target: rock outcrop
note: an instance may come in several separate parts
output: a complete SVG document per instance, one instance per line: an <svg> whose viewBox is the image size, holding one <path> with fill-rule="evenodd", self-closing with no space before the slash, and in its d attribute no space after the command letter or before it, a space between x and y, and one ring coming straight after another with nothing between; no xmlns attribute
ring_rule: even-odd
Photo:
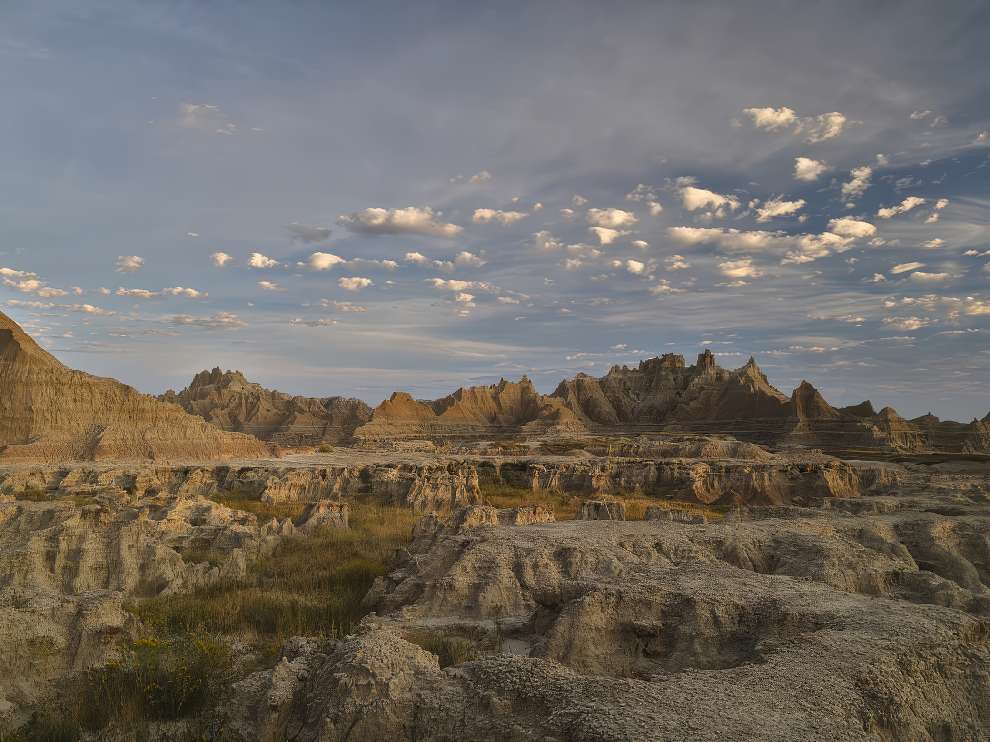
<svg viewBox="0 0 990 742"><path fill-rule="evenodd" d="M161 402L112 379L97 377L68 368L44 350L7 316L0 313L0 427L0 461L23 460L62 462L78 460L204 460L230 458L259 458L267 453L255 438L224 432L187 413L175 405Z"/></svg>
<svg viewBox="0 0 990 742"><path fill-rule="evenodd" d="M250 382L238 371L223 371L217 368L196 375L188 387L179 392L169 391L161 398L165 401L174 402L190 413L198 416L224 430L251 434L263 440L286 446L316 445L321 443L342 444L350 442L355 429L371 419L371 408L361 400L341 397L313 398L294 396L271 390Z"/></svg>

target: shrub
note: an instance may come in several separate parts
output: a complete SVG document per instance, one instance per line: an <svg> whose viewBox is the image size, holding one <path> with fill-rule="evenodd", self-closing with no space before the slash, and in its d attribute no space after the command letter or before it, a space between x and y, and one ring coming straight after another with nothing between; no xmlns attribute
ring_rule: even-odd
<svg viewBox="0 0 990 742"><path fill-rule="evenodd" d="M405 636L408 641L437 656L441 668L458 665L476 659L480 656L478 645L470 639L465 637L440 631L414 631Z"/></svg>

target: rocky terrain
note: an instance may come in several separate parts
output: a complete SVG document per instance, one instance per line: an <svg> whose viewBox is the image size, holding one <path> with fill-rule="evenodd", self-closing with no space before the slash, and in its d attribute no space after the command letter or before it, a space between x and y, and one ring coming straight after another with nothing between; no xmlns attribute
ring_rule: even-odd
<svg viewBox="0 0 990 742"><path fill-rule="evenodd" d="M255 437L226 433L174 405L163 403L114 380L96 377L69 369L44 350L7 316L0 314L0 461L27 460L57 462L81 460L176 459L214 459L264 456L266 451Z"/></svg>
<svg viewBox="0 0 990 742"><path fill-rule="evenodd" d="M340 397L317 399L283 394L249 382L239 371L223 372L217 368L196 375L190 385L178 393L170 391L161 397L163 401L175 403L191 414L198 415L223 430L248 433L283 446L317 445L323 443L350 443L355 429L371 419L371 408L360 400Z"/></svg>

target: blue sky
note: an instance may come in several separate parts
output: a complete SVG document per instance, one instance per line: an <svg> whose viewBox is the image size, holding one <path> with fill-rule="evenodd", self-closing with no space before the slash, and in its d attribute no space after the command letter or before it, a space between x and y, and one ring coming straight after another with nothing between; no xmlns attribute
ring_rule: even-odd
<svg viewBox="0 0 990 742"><path fill-rule="evenodd" d="M730 368L755 355L773 382L786 392L808 377L837 405L871 398L911 416L927 412L967 420L990 410L990 59L987 3L571 3L198 3L38 2L0 9L0 79L4 95L0 142L0 305L67 363L154 392L185 385L196 370L217 365L243 370L251 379L295 393L355 395L375 403L398 387L429 398L465 384L529 375L547 392L563 377L670 351L693 356L707 346Z"/></svg>

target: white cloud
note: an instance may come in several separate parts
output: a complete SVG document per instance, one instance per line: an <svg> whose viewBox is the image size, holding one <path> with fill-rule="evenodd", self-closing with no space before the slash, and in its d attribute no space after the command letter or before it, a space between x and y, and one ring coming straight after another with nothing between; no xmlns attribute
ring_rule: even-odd
<svg viewBox="0 0 990 742"><path fill-rule="evenodd" d="M926 110L915 110L910 113L909 118L912 120L920 120L930 116L934 113L930 110L924 109Z"/></svg>
<svg viewBox="0 0 990 742"><path fill-rule="evenodd" d="M883 283L887 281L886 275L879 273L874 273L871 279L869 279L869 282L874 283Z"/></svg>
<svg viewBox="0 0 990 742"><path fill-rule="evenodd" d="M861 197L871 185L872 167L864 165L859 167L853 168L850 172L850 180L842 185L841 191L844 198L849 199L855 199Z"/></svg>
<svg viewBox="0 0 990 742"><path fill-rule="evenodd" d="M630 243L631 246L641 250L646 250L650 247L649 243L643 240L632 240Z"/></svg>
<svg viewBox="0 0 990 742"><path fill-rule="evenodd" d="M673 287L666 279L660 279L654 286L649 289L650 293L658 296L661 295L676 293L683 293L684 289Z"/></svg>
<svg viewBox="0 0 990 742"><path fill-rule="evenodd" d="M560 249L564 244L550 232L545 229L533 234L532 242L535 247L542 250L555 250Z"/></svg>
<svg viewBox="0 0 990 742"><path fill-rule="evenodd" d="M830 231L843 237L847 237L858 239L873 236L877 230L874 224L849 217L843 217L830 220L828 227Z"/></svg>
<svg viewBox="0 0 990 742"><path fill-rule="evenodd" d="M144 259L141 257L132 255L130 256L118 256L115 266L116 272L125 273L137 272L144 266Z"/></svg>
<svg viewBox="0 0 990 742"><path fill-rule="evenodd" d="M495 210L487 208L475 209L472 219L475 223L480 224L497 223L503 226L507 226L519 221L529 216L527 213L516 211L509 211Z"/></svg>
<svg viewBox="0 0 990 742"><path fill-rule="evenodd" d="M227 312L221 312L207 317L196 317L189 315L176 315L171 318L170 322L174 325L196 327L206 329L237 329L247 326L247 323L243 321L235 314Z"/></svg>
<svg viewBox="0 0 990 742"><path fill-rule="evenodd" d="M574 194L571 200L572 205L576 208L581 208L589 202L589 199L577 194Z"/></svg>
<svg viewBox="0 0 990 742"><path fill-rule="evenodd" d="M627 259L625 262L625 267L628 272L635 275L643 275L647 270L646 264L640 261L632 259Z"/></svg>
<svg viewBox="0 0 990 742"><path fill-rule="evenodd" d="M751 278L757 278L765 275L753 263L751 258L746 257L735 260L722 262L717 265L722 274L728 278L740 279Z"/></svg>
<svg viewBox="0 0 990 742"><path fill-rule="evenodd" d="M455 265L470 267L480 267L485 265L486 261L474 254L468 251L462 251L457 254L454 260Z"/></svg>
<svg viewBox="0 0 990 742"><path fill-rule="evenodd" d="M86 314L98 316L115 316L117 313L111 310L104 309L90 304L58 304L49 302L27 301L12 299L5 302L10 306L41 310L61 309L66 311Z"/></svg>
<svg viewBox="0 0 990 742"><path fill-rule="evenodd" d="M0 280L6 286L26 294L33 294L43 298L50 298L67 296L69 292L48 286L37 274L4 267L0 271Z"/></svg>
<svg viewBox="0 0 990 742"><path fill-rule="evenodd" d="M940 212L946 208L949 204L949 199L945 198L942 198L937 200L933 208L933 210L926 219L925 222L929 224L938 222L941 216Z"/></svg>
<svg viewBox="0 0 990 742"><path fill-rule="evenodd" d="M179 117L178 122L181 127L191 129L196 129L224 135L231 135L237 133L238 129L237 125L229 119L225 112L219 106L212 104L201 104L182 102L179 107Z"/></svg>
<svg viewBox="0 0 990 742"><path fill-rule="evenodd" d="M728 250L753 250L787 246L793 244L794 239L780 232L771 232L756 230L746 231L730 228L672 227L667 230L670 237L681 244L690 245L706 243L712 243Z"/></svg>
<svg viewBox="0 0 990 742"><path fill-rule="evenodd" d="M921 197L913 196L909 196L903 200L900 204L892 207L880 208L877 213L878 218L889 219L895 216L906 213L926 203L926 199Z"/></svg>
<svg viewBox="0 0 990 742"><path fill-rule="evenodd" d="M520 304L520 300L516 298L508 296L500 296L497 298L497 302L504 305L516 305Z"/></svg>
<svg viewBox="0 0 990 742"><path fill-rule="evenodd" d="M579 258L566 258L562 264L565 270L572 271L580 269L584 265L584 261Z"/></svg>
<svg viewBox="0 0 990 742"><path fill-rule="evenodd" d="M309 243L321 242L329 239L332 230L327 226L310 225L293 222L286 227L292 235L294 240Z"/></svg>
<svg viewBox="0 0 990 742"><path fill-rule="evenodd" d="M491 180L493 176L488 170L483 170L469 177L468 182L471 184L479 184L487 182Z"/></svg>
<svg viewBox="0 0 990 742"><path fill-rule="evenodd" d="M787 128L797 124L797 117L795 111L787 107L776 108L766 107L762 108L748 108L743 110L744 114L750 117L754 127L768 131L773 131Z"/></svg>
<svg viewBox="0 0 990 742"><path fill-rule="evenodd" d="M682 255L674 254L665 258L666 269L669 271L673 271L687 269L691 267L690 263Z"/></svg>
<svg viewBox="0 0 990 742"><path fill-rule="evenodd" d="M833 232L825 232L816 235L812 234L801 235L797 242L797 249L791 250L787 253L781 262L785 264L804 264L829 255L833 252L842 253L849 249L854 241L854 237L840 235Z"/></svg>
<svg viewBox="0 0 990 742"><path fill-rule="evenodd" d="M906 317L892 317L883 319L884 324L890 325L896 329L904 331L914 331L929 326L935 322L933 319L914 316Z"/></svg>
<svg viewBox="0 0 990 742"><path fill-rule="evenodd" d="M265 280L257 281L257 285L262 289L268 291L282 291L281 287L277 283Z"/></svg>
<svg viewBox="0 0 990 742"><path fill-rule="evenodd" d="M976 136L974 140L974 144L981 145L985 144L990 143L990 132L985 130L979 132Z"/></svg>
<svg viewBox="0 0 990 742"><path fill-rule="evenodd" d="M924 248L931 249L937 249L942 247L945 245L945 241L940 238L934 238L925 242L920 245Z"/></svg>
<svg viewBox="0 0 990 742"><path fill-rule="evenodd" d="M920 262L909 262L907 263L897 264L890 269L891 274L898 274L919 269L925 267L925 264Z"/></svg>
<svg viewBox="0 0 990 742"><path fill-rule="evenodd" d="M337 325L337 320L328 318L305 319L301 318L294 318L290 321L290 325L297 326L314 327L325 327Z"/></svg>
<svg viewBox="0 0 990 742"><path fill-rule="evenodd" d="M964 306L964 313L971 316L990 316L990 301L978 299L973 297L967 297Z"/></svg>
<svg viewBox="0 0 990 742"><path fill-rule="evenodd" d="M802 120L800 130L808 132L805 141L809 143L817 143L838 137L842 132L847 122L846 116L838 112L830 112Z"/></svg>
<svg viewBox="0 0 990 742"><path fill-rule="evenodd" d="M336 266L346 262L344 259L334 254L319 252L315 252L310 255L305 264L309 270L316 271L324 271L333 269Z"/></svg>
<svg viewBox="0 0 990 742"><path fill-rule="evenodd" d="M599 241L600 245L605 246L611 244L620 237L628 234L628 232L604 227L590 227L589 231L595 235Z"/></svg>
<svg viewBox="0 0 990 742"><path fill-rule="evenodd" d="M422 265L427 265L430 261L426 256L418 252L407 252L404 257L405 262Z"/></svg>
<svg viewBox="0 0 990 742"><path fill-rule="evenodd" d="M727 210L736 210L740 204L738 199L732 196L722 195L709 190L689 185L681 188L680 193L684 208L690 211L696 211L701 209L710 210L714 216L722 217Z"/></svg>
<svg viewBox="0 0 990 742"><path fill-rule="evenodd" d="M248 265L253 268L264 269L278 267L279 265L278 261L258 252L255 252L251 254Z"/></svg>
<svg viewBox="0 0 990 742"><path fill-rule="evenodd" d="M635 225L638 221L637 217L631 212L615 208L610 208L602 209L592 208L587 211L587 220L590 225L612 229L622 229Z"/></svg>
<svg viewBox="0 0 990 742"><path fill-rule="evenodd" d="M951 274L946 272L934 273L920 271L911 272L910 279L913 281L923 283L937 283L946 281L955 277Z"/></svg>
<svg viewBox="0 0 990 742"><path fill-rule="evenodd" d="M791 201L787 201L780 197L776 197L764 202L762 206L757 207L757 222L766 222L775 217L786 216L794 214L804 207L806 202L802 199Z"/></svg>
<svg viewBox="0 0 990 742"><path fill-rule="evenodd" d="M451 279L434 278L427 281L435 288L454 292L463 292L469 290L479 290L488 292L492 292L498 290L493 286L485 282Z"/></svg>
<svg viewBox="0 0 990 742"><path fill-rule="evenodd" d="M345 290L355 292L374 285L370 279L363 277L342 277L338 279L338 286Z"/></svg>
<svg viewBox="0 0 990 742"><path fill-rule="evenodd" d="M232 256L224 252L215 252L210 256L212 262L215 267L222 268L233 260Z"/></svg>
<svg viewBox="0 0 990 742"><path fill-rule="evenodd" d="M798 180L809 182L817 180L828 168L825 162L805 157L796 157L794 167L794 178Z"/></svg>
<svg viewBox="0 0 990 742"><path fill-rule="evenodd" d="M414 207L391 209L372 207L338 217L337 223L355 233L378 234L396 234L407 233L446 237L455 237L463 231L460 226L439 221L440 214L427 207L422 208Z"/></svg>
<svg viewBox="0 0 990 742"><path fill-rule="evenodd" d="M363 306L354 304L350 302L324 299L320 301L320 308L347 313L363 313L367 312L367 308Z"/></svg>
<svg viewBox="0 0 990 742"><path fill-rule="evenodd" d="M454 301L468 307L472 307L476 306L474 302L475 295L466 292L458 292L454 297Z"/></svg>
<svg viewBox="0 0 990 742"><path fill-rule="evenodd" d="M174 296L195 299L206 298L209 294L195 289L183 287L173 287L165 288L159 291L155 291L144 289L119 287L115 292L117 296L132 298L150 299Z"/></svg>

